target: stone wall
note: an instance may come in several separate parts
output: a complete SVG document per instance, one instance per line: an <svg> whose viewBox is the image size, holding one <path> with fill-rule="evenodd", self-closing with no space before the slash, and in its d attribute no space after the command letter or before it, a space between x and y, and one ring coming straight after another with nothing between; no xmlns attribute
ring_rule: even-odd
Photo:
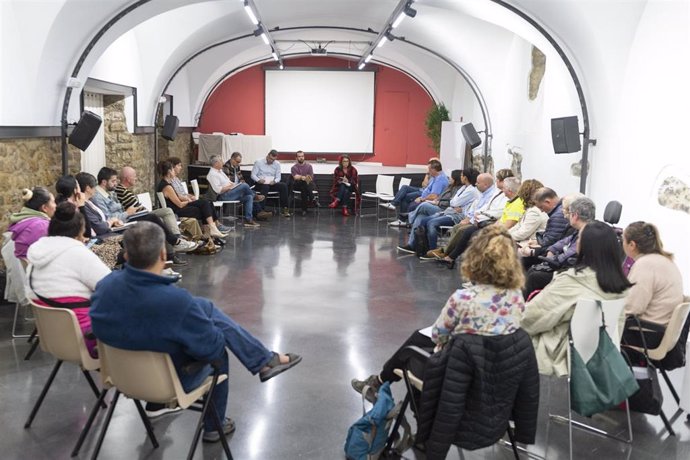
<svg viewBox="0 0 690 460"><path fill-rule="evenodd" d="M187 166L191 163L193 148L193 143L191 135L192 131L192 128L179 128L174 141L169 141L159 137L159 158L162 160L171 157L176 157L181 159L183 167L180 176L180 180L187 181Z"/></svg>

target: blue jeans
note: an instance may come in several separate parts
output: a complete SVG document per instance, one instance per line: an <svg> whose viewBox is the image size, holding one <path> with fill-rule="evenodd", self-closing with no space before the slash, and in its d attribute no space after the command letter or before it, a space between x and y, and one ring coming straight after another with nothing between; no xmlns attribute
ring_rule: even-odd
<svg viewBox="0 0 690 460"><path fill-rule="evenodd" d="M346 208L349 204L351 193L351 188L346 185L341 183L338 187L336 194L336 198L340 201L340 205Z"/></svg>
<svg viewBox="0 0 690 460"><path fill-rule="evenodd" d="M241 183L232 189L218 195L217 200L220 201L233 201L238 200L242 203L244 211L244 216L245 220L252 220L253 203L254 193L246 183Z"/></svg>
<svg viewBox="0 0 690 460"><path fill-rule="evenodd" d="M426 222L427 232L427 237L430 250L437 248L438 232L440 226L452 226L456 224L452 217L444 215L439 216L433 216Z"/></svg>
<svg viewBox="0 0 690 460"><path fill-rule="evenodd" d="M224 335L227 348L234 354L247 370L254 374L258 373L271 359L273 355L262 343L229 317L213 305L209 316L215 327L220 329ZM189 391L200 385L213 371L209 364L193 375L186 375L178 371L181 383L185 391ZM228 379L216 386L212 399L222 423L225 417L228 395ZM216 430L211 413L204 418L204 430L209 431ZM222 360L220 372L227 375L229 368L227 357Z"/></svg>
<svg viewBox="0 0 690 460"><path fill-rule="evenodd" d="M408 222L413 223L418 216L426 216L435 214L441 212L442 210L439 206L435 205L430 202L421 202L415 209L411 210L408 216Z"/></svg>
<svg viewBox="0 0 690 460"><path fill-rule="evenodd" d="M419 215L415 220L409 234L408 241L408 245L413 248L415 243L415 231L418 227L426 225L426 222L432 217L428 216L419 217Z"/></svg>
<svg viewBox="0 0 690 460"><path fill-rule="evenodd" d="M399 206L400 210L400 213L407 213L408 211L409 204L421 195L421 188L405 185L399 189L391 203L395 206Z"/></svg>

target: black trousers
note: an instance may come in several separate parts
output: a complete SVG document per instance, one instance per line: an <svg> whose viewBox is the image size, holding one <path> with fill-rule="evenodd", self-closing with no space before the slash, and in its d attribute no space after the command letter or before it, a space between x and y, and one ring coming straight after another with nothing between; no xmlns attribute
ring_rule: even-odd
<svg viewBox="0 0 690 460"><path fill-rule="evenodd" d="M455 259L464 253L468 246L472 238L477 231L479 231L479 227L475 226L470 226L465 229L459 237L456 244L453 249L448 255L450 258Z"/></svg>
<svg viewBox="0 0 690 460"><path fill-rule="evenodd" d="M379 375L383 382L394 382L402 379L392 372L397 368L402 369L405 364L399 357L403 349L408 346L416 346L421 348L428 352L433 353L435 345L430 338L416 330L389 359L384 365L382 370ZM424 365L413 360L410 367L412 372L421 379L423 377Z"/></svg>
<svg viewBox="0 0 690 460"><path fill-rule="evenodd" d="M286 184L282 182L279 182L271 185L265 184L255 183L255 189L259 193L265 196L267 195L269 191L276 191L279 193L280 201L280 208L288 208L288 189Z"/></svg>
<svg viewBox="0 0 690 460"><path fill-rule="evenodd" d="M554 272L541 271L535 270L533 266L527 272L525 287L523 290L523 296L526 301L529 296L533 291L543 289L552 281Z"/></svg>
<svg viewBox="0 0 690 460"><path fill-rule="evenodd" d="M313 195L314 187L314 182L307 183L307 182L303 180L294 181L293 186L293 190L299 191L301 194L301 206L302 210L306 211L308 207L309 203L313 202L314 198L314 193Z"/></svg>
<svg viewBox="0 0 690 460"><path fill-rule="evenodd" d="M643 328L650 330L641 333L637 329L637 322L631 317L626 318L621 343L643 348L642 334L644 334L644 339L648 349L654 349L661 343L666 327L658 324L647 322L643 322ZM625 347L622 348L630 359L632 365L647 366L643 354Z"/></svg>

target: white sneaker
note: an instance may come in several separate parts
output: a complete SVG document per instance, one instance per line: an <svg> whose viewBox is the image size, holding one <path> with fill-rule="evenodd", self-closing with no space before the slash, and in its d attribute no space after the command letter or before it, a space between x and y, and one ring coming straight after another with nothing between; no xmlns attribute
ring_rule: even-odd
<svg viewBox="0 0 690 460"><path fill-rule="evenodd" d="M389 226L398 227L402 227L407 225L407 223L400 220L396 220L394 221L393 221L388 224Z"/></svg>
<svg viewBox="0 0 690 460"><path fill-rule="evenodd" d="M181 280L183 276L179 273L175 271L170 268L166 268L162 270L161 274L164 276L173 277L171 278L176 278L176 282Z"/></svg>
<svg viewBox="0 0 690 460"><path fill-rule="evenodd" d="M181 238L180 237L177 244L173 246L174 252L180 252L184 253L192 251L198 247L198 243L185 240Z"/></svg>
<svg viewBox="0 0 690 460"><path fill-rule="evenodd" d="M396 209L395 205L394 205L391 203L384 203L386 204L381 204L381 206L387 209L394 210Z"/></svg>

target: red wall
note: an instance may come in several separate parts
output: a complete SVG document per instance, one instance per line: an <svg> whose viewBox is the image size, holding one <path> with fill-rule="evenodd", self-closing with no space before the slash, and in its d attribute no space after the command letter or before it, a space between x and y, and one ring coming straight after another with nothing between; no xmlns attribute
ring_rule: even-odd
<svg viewBox="0 0 690 460"><path fill-rule="evenodd" d="M433 102L426 92L417 82L398 70L378 65L375 81L374 155L366 157L365 161L381 162L385 165L400 166L407 164L426 164L429 157L436 156L425 133L425 116ZM222 83L208 98L199 121L198 130L203 133L220 132L230 133L237 132L254 135L265 135L264 114L264 72L260 64L237 73ZM336 67L349 68L355 65L352 61L328 57L307 57L295 59L286 60L286 66L295 67ZM359 161L358 155L354 155L354 160Z"/></svg>

